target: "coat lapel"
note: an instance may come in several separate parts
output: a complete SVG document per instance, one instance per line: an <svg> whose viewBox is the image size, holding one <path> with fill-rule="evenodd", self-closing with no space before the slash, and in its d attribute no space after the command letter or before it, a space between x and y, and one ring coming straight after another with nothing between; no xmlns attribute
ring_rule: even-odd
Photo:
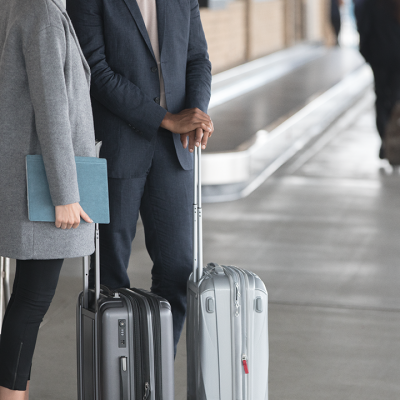
<svg viewBox="0 0 400 400"><path fill-rule="evenodd" d="M159 46L160 58L161 60L162 49L164 36L166 21L166 5L167 1L165 0L156 0L157 12L158 32L159 42Z"/></svg>
<svg viewBox="0 0 400 400"><path fill-rule="evenodd" d="M70 20L70 19L66 12L65 14L69 24L70 32L75 42L82 60L82 62L86 73L90 78L91 73L90 66L89 66L85 57L82 51L79 41L77 37L71 21Z"/></svg>
<svg viewBox="0 0 400 400"><path fill-rule="evenodd" d="M139 30L151 53L155 60L155 58L154 54L148 33L142 16L138 5L136 1L137 0L124 0L131 14L134 19Z"/></svg>

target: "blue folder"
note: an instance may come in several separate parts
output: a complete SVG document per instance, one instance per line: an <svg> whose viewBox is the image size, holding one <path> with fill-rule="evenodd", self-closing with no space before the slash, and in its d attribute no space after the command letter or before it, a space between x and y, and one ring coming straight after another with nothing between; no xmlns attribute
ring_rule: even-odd
<svg viewBox="0 0 400 400"><path fill-rule="evenodd" d="M94 157L75 157L78 182L80 197L80 204L84 210L95 223L104 223L110 223L109 208L107 170L107 160ZM30 221L55 222L55 208L52 202L44 165L43 160L41 155L28 155L26 158L27 182L28 204L28 216Z"/></svg>

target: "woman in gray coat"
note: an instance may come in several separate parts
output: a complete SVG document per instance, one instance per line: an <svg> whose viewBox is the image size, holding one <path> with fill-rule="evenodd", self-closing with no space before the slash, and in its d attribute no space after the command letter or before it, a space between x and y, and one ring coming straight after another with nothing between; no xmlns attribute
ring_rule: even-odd
<svg viewBox="0 0 400 400"><path fill-rule="evenodd" d="M89 93L90 71L81 51L71 23L61 0L0 0L0 255L17 259L17 267L12 296L5 315L0 345L0 400L28 399L31 362L39 326L53 297L64 258L78 257L91 254L94 250L94 226L79 204L79 194L74 156L95 156L94 133ZM42 154L56 216L56 223L30 222L28 218L26 184L25 157L29 154ZM87 221L80 224L80 218Z"/></svg>

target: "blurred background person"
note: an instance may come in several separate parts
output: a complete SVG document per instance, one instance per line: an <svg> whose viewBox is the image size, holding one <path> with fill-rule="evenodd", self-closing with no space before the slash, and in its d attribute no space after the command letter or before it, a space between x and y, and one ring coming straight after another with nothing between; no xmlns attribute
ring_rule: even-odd
<svg viewBox="0 0 400 400"><path fill-rule="evenodd" d="M340 8L343 4L343 0L331 0L331 19L332 27L333 27L336 39L336 45L339 45L339 36L341 28L341 19Z"/></svg>
<svg viewBox="0 0 400 400"><path fill-rule="evenodd" d="M382 144L379 152L379 156L382 160L386 158L384 141L386 128L391 116L392 111L396 102L400 100L400 0L354 0L355 6L355 13L357 21L357 26L360 36L360 51L364 58L371 66L374 75L376 99L376 121L377 129L382 140Z"/></svg>

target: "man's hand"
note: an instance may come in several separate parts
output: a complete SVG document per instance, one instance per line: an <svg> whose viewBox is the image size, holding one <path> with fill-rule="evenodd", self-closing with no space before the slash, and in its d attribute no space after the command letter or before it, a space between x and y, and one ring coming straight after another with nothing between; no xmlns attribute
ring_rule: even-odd
<svg viewBox="0 0 400 400"><path fill-rule="evenodd" d="M91 223L93 222L90 217L86 214L82 208L79 203L74 203L72 204L56 206L55 209L55 227L63 229L69 229L73 228L75 229L79 226L80 222L80 217L87 222Z"/></svg>
<svg viewBox="0 0 400 400"><path fill-rule="evenodd" d="M194 146L199 147L201 142L202 149L205 149L209 138L214 131L213 123L210 117L199 109L195 108L193 109L186 109L177 114L171 114L168 111L161 124L162 127L174 133L181 135L180 139L184 148L188 148L188 137L189 139L189 151L194 152Z"/></svg>
<svg viewBox="0 0 400 400"><path fill-rule="evenodd" d="M194 146L198 147L200 144L200 140L202 149L205 149L207 145L208 140L211 136L214 130L213 126L211 132L204 131L200 128L197 129L193 131L183 134L180 135L180 139L184 149L188 148L188 140L187 140L189 137L189 151L192 152L194 151Z"/></svg>
<svg viewBox="0 0 400 400"><path fill-rule="evenodd" d="M161 123L161 127L166 129L174 133L181 134L187 134L194 131L199 128L206 132L213 132L213 125L210 117L206 114L197 108L192 109L186 109L182 111L177 114L172 114L168 112Z"/></svg>

